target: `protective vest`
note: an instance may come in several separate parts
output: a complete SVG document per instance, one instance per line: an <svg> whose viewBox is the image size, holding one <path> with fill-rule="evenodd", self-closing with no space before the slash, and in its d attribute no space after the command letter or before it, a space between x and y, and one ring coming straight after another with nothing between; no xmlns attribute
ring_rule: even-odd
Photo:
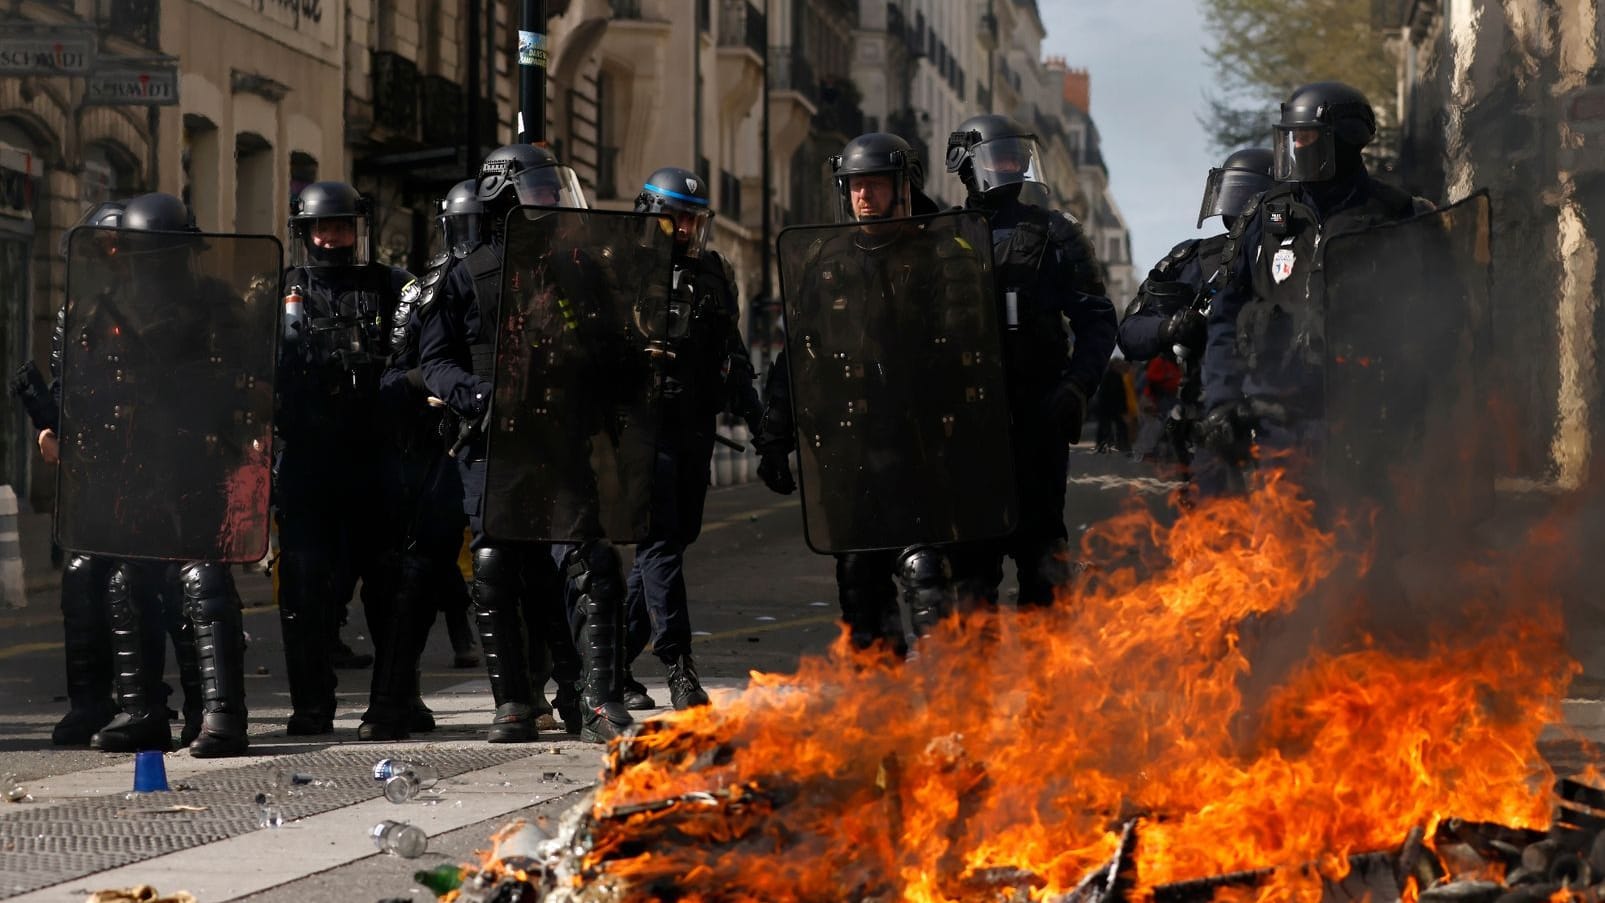
<svg viewBox="0 0 1605 903"><path fill-rule="evenodd" d="M1003 302L1006 354L1011 385L1017 390L1038 388L1057 381L1067 365L1069 350L1069 335L1063 315L1065 294L1075 291L1101 295L1104 290L1093 250L1073 219L1032 206L1025 209L1017 226L993 229L995 283ZM1058 285L1051 282L1065 264L1074 275L1072 285ZM1057 255L1057 261L1047 261L1050 254ZM1045 273L1045 265L1055 268Z"/></svg>
<svg viewBox="0 0 1605 903"><path fill-rule="evenodd" d="M1411 195L1384 183L1370 181L1367 198L1361 203L1333 213L1323 222L1313 208L1299 199L1296 182L1279 185L1250 203L1240 222L1248 222L1258 215L1264 225L1250 270L1251 298L1240 313L1237 325L1238 349L1250 371L1270 375L1270 382L1298 382L1278 379L1277 374L1296 368L1319 367L1325 358L1324 317L1327 300L1322 295L1321 263L1326 239L1412 217L1417 209ZM1223 255L1234 255L1239 233L1235 230Z"/></svg>
<svg viewBox="0 0 1605 903"><path fill-rule="evenodd" d="M724 407L726 381L729 375L730 336L736 335L739 310L734 304L734 293L724 261L713 251L696 260L676 264L675 283L675 298L684 302L690 320L685 338L680 341L673 367L674 376L685 386L682 414L699 417L714 415Z"/></svg>

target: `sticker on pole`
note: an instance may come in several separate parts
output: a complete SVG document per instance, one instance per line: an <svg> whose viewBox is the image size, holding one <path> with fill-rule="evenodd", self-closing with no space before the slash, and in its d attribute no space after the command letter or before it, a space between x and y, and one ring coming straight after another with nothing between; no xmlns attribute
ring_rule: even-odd
<svg viewBox="0 0 1605 903"><path fill-rule="evenodd" d="M547 42L547 35L541 33L519 30L518 61L520 66L538 66L545 69L548 63Z"/></svg>

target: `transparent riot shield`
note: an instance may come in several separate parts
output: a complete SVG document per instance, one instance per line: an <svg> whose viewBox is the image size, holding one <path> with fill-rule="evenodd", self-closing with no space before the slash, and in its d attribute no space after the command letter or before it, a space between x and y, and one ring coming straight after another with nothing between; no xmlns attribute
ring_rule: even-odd
<svg viewBox="0 0 1605 903"><path fill-rule="evenodd" d="M603 538L619 543L640 542L649 528L651 482L656 462L657 356L670 354L668 290L672 274L672 228L663 217L621 212L527 207L512 211L506 222L506 247L497 328L494 388L487 450L484 524L487 535L504 540L564 542Z"/></svg>
<svg viewBox="0 0 1605 903"><path fill-rule="evenodd" d="M1490 323L1490 210L1487 195L1480 193L1451 206L1416 218L1365 231L1335 236L1326 243L1322 267L1325 341L1326 446L1323 467L1328 492L1340 503L1361 500L1377 504L1391 517L1418 515L1426 522L1469 524L1488 514L1492 503L1496 435L1488 430Z"/></svg>
<svg viewBox="0 0 1605 903"><path fill-rule="evenodd" d="M242 563L261 559L268 546L275 352L281 306L282 248L274 237L77 228L68 236L66 338L62 352L62 404L56 529L59 544L75 551L121 557Z"/></svg>
<svg viewBox="0 0 1605 903"><path fill-rule="evenodd" d="M971 210L908 219L788 228L778 237L778 249L806 536L815 552L830 553L985 540L1012 532L1017 510L1000 322L993 281L990 226L984 216Z"/></svg>

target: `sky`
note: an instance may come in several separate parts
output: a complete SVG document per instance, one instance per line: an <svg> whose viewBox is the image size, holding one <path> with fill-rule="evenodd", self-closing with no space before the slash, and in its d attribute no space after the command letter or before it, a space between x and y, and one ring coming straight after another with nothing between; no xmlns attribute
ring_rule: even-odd
<svg viewBox="0 0 1605 903"><path fill-rule="evenodd" d="M1209 220L1201 231L1195 225L1204 185L1215 154L1197 116L1205 109L1204 91L1213 79L1202 48L1207 38L1195 0L1037 0L1047 34L1042 45L1043 56L1064 56L1071 67L1089 69L1091 84L1091 113L1098 128L1115 201L1128 223L1138 279L1180 240L1211 234Z"/></svg>

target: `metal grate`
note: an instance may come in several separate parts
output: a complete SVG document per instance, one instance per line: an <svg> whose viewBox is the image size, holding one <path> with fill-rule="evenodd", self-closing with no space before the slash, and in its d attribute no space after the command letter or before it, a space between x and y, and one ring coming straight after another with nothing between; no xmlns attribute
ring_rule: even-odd
<svg viewBox="0 0 1605 903"><path fill-rule="evenodd" d="M420 749L415 746L394 749L329 750L288 756L196 776L185 782L190 789L146 794L128 801L121 794L71 800L52 805L8 807L0 817L0 899L258 830L255 795L270 789L275 772L290 768L333 784L307 789L281 802L286 822L382 797L382 787L371 779L372 763L387 757L428 761L446 778L528 757L529 749ZM174 805L206 806L205 812L152 812Z"/></svg>

